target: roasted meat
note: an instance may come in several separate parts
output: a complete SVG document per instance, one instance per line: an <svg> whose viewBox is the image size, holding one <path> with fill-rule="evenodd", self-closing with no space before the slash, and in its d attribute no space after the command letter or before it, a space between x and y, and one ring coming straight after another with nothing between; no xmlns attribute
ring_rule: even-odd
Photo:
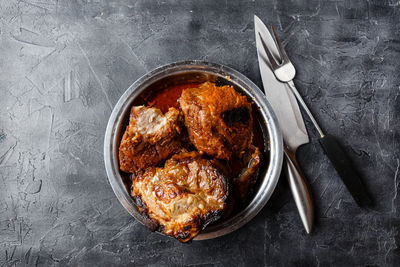
<svg viewBox="0 0 400 267"><path fill-rule="evenodd" d="M251 146L244 155L241 160L244 167L236 178L234 178L234 193L235 197L238 201L238 203L245 204L247 201L253 185L256 183L257 173L259 169L259 165L261 160L261 154L258 148L254 146Z"/></svg>
<svg viewBox="0 0 400 267"><path fill-rule="evenodd" d="M208 160L202 158L198 152L184 152L175 155L170 159L166 161L164 168L149 167L143 175L133 174L131 193L140 211L148 217L152 223L151 230L157 230L173 237L182 242L187 242L193 238L210 223L220 218L228 206L228 180L226 176Z"/></svg>
<svg viewBox="0 0 400 267"><path fill-rule="evenodd" d="M133 106L131 110L129 125L127 127L120 144L119 150L120 170L132 173L161 163L172 155L181 151L182 147L182 142L178 136L181 131L180 112L174 108L170 108L165 115L158 108L151 108L143 106Z"/></svg>
<svg viewBox="0 0 400 267"><path fill-rule="evenodd" d="M184 114L186 127L187 127L190 139L198 150L219 159L229 160L234 155L241 155L251 145L253 134L253 119L251 113L251 106L246 97L235 91L232 86L224 86L218 87L214 83L206 82L195 88L184 89L179 100L181 108Z"/></svg>

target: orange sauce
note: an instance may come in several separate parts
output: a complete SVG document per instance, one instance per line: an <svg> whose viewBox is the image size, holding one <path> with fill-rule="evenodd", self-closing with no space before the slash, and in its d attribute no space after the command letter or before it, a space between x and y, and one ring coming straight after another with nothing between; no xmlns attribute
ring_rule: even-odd
<svg viewBox="0 0 400 267"><path fill-rule="evenodd" d="M184 89L198 87L200 83L191 83L189 84L178 85L170 87L169 87L159 92L153 96L148 100L147 105L158 108L164 113L166 113L170 107L173 107L178 108L179 105L178 100L180 98L181 94Z"/></svg>

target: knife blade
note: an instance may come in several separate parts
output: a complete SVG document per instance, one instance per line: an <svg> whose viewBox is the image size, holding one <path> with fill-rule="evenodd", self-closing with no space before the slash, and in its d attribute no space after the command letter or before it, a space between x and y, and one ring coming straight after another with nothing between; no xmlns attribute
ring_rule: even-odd
<svg viewBox="0 0 400 267"><path fill-rule="evenodd" d="M262 44L260 37L261 36L275 58L280 59L277 47L272 36L262 21L256 16L254 16L256 43L258 57L259 67L265 94L277 117L282 133L285 145L285 149L286 161L284 167L294 199L302 221L307 233L311 232L313 221L313 206L311 201L310 194L296 159L296 151L298 147L309 142L309 138L298 104L294 95L288 85L277 80L269 65L268 58Z"/></svg>
<svg viewBox="0 0 400 267"><path fill-rule="evenodd" d="M254 22L255 20L256 43L258 58L260 72L264 88L265 94L271 105L278 119L286 145L290 148L296 149L298 147L303 144L309 143L309 137L298 105L295 96L287 85L277 80L269 66L269 62L260 40L258 33L261 35L275 57L279 58L278 50L271 35L266 27L260 19L255 15Z"/></svg>

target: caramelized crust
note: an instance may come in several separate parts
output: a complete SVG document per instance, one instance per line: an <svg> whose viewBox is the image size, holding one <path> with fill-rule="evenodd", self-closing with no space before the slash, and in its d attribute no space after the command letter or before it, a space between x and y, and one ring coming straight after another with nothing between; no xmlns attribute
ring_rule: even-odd
<svg viewBox="0 0 400 267"><path fill-rule="evenodd" d="M181 151L182 147L182 142L178 139L178 135L181 131L180 122L180 114L178 110L171 107L165 115L157 108L150 108L143 106L132 106L129 125L127 127L120 144L119 151L120 169L123 171L133 173L151 166L154 166L162 162L172 155Z"/></svg>
<svg viewBox="0 0 400 267"><path fill-rule="evenodd" d="M246 97L235 91L232 86L225 86L217 87L214 83L206 82L195 88L184 89L179 100L185 119L185 124L188 130L189 136L191 141L199 151L204 152L219 159L229 160L234 155L240 155L251 145L253 134L253 119L251 115L251 106Z"/></svg>
<svg viewBox="0 0 400 267"><path fill-rule="evenodd" d="M211 222L220 218L227 207L228 191L228 181L224 174L208 160L202 158L198 152L185 152L173 156L173 157L165 162L164 168L148 168L142 176L132 175L132 186L131 195L135 200L140 211L148 216L156 225L155 229L173 237L182 242L187 242L193 238Z"/></svg>
<svg viewBox="0 0 400 267"><path fill-rule="evenodd" d="M259 165L261 160L261 154L258 148L254 146L251 146L244 155L242 159L242 163L244 167L238 176L233 180L234 186L234 194L236 199L242 204L246 203L248 197L253 185L256 183L257 173L259 169Z"/></svg>

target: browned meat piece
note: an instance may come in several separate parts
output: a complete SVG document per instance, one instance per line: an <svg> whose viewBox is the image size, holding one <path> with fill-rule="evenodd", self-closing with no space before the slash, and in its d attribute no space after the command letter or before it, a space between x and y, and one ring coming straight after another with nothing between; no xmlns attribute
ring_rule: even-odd
<svg viewBox="0 0 400 267"><path fill-rule="evenodd" d="M179 118L180 114L178 110L174 108L170 108L168 112L164 115L158 108L150 108L143 106L133 106L131 110L130 121L124 134L119 149L120 170L132 173L161 163L172 155L181 151L182 147L182 142L177 138L181 130Z"/></svg>
<svg viewBox="0 0 400 267"><path fill-rule="evenodd" d="M182 242L187 242L193 238L210 223L220 218L228 206L228 178L208 160L202 158L198 152L185 152L173 156L173 157L165 162L164 168L148 168L142 176L132 175L132 182L131 195L135 200L140 211L152 220L155 226L152 230L157 230L173 237Z"/></svg>
<svg viewBox="0 0 400 267"><path fill-rule="evenodd" d="M258 148L254 146L250 146L252 147L248 150L247 150L242 159L242 163L244 167L238 176L234 180L234 191L235 197L241 204L245 204L248 199L249 193L252 187L256 181L258 169L261 159L261 154Z"/></svg>
<svg viewBox="0 0 400 267"><path fill-rule="evenodd" d="M191 141L199 151L204 152L219 159L229 160L232 155L239 155L251 145L253 134L253 119L251 113L251 106L246 97L235 91L232 86L226 86L218 87L213 83L207 82L200 85L196 88L184 89L179 100L181 108L185 117L185 124L188 129L189 136Z"/></svg>

